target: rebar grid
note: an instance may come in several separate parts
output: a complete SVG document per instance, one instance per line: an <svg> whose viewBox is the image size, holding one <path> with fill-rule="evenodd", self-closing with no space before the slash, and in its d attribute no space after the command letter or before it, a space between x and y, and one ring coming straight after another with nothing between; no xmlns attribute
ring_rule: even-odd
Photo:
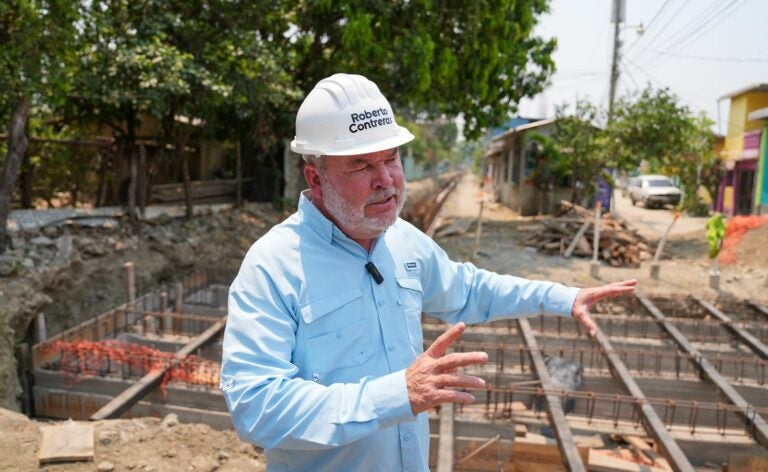
<svg viewBox="0 0 768 472"><path fill-rule="evenodd" d="M457 406L458 413L462 414L482 405L482 416L491 419L524 419L532 415L537 418L547 417L542 407L545 395L553 395L566 400L580 401L575 409L567 414L568 417L578 417L590 424L596 419L612 421L615 428L620 422L631 421L638 428L642 426L638 408L644 404L651 405L658 413L668 431L673 425L687 427L691 434L695 434L697 427L706 427L702 419L706 416L709 423L713 423L717 432L722 435L737 429L743 429L748 436L754 439L754 430L750 425L741 420L739 414L752 418L758 415L768 413L768 408L751 407L744 409L727 403L672 399L668 398L647 398L643 401L628 395L609 394L587 391L575 391L526 386L506 387L491 386L484 389L468 389L462 390L475 395L477 399L475 404L468 406L462 404ZM521 402L526 408L515 407L516 402Z"/></svg>
<svg viewBox="0 0 768 472"><path fill-rule="evenodd" d="M188 386L194 385L212 388L218 387L219 382L220 364L191 355L180 360L175 357L175 353L164 352L138 344L121 342L114 340L104 340L99 342L81 341L72 342L64 341L56 341L46 345L42 354L47 355L54 351L56 360L42 368L60 372L68 385L73 385L86 377L95 377L114 378L122 380L138 380L153 371L169 368L163 378L161 389L171 382Z"/></svg>
<svg viewBox="0 0 768 472"><path fill-rule="evenodd" d="M705 357L724 375L734 382L765 386L768 375L768 361L756 357L750 353L738 354L709 354L705 356L694 356L677 350L613 349L633 374L662 378L669 378L671 373L675 379L700 379L701 373L696 360ZM454 347L457 352L483 351L488 353L489 358L488 362L499 381L501 373L512 371L512 366L519 367L522 372L530 372L532 368L529 355L531 349L524 344L482 343L458 341ZM588 373L610 373L610 366L605 357L605 349L598 347L560 346L541 346L536 349L544 355L558 356L580 364Z"/></svg>

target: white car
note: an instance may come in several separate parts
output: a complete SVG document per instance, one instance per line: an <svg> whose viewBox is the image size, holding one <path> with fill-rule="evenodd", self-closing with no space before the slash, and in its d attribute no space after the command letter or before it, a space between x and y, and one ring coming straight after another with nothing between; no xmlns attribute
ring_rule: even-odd
<svg viewBox="0 0 768 472"><path fill-rule="evenodd" d="M634 206L639 200L647 208L660 208L667 204L675 205L679 203L682 195L681 191L668 177L661 175L641 175L630 179L627 189L629 197Z"/></svg>

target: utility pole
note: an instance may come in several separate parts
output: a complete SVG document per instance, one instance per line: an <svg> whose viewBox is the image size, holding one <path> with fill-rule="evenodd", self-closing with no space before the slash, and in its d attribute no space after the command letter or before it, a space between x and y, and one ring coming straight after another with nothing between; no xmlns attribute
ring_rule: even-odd
<svg viewBox="0 0 768 472"><path fill-rule="evenodd" d="M624 20L625 4L625 0L613 0L611 19L614 24L614 35L613 52L611 72L610 83L608 116L608 122L612 121L616 90L619 76L619 66L621 42L620 39L620 25Z"/></svg>

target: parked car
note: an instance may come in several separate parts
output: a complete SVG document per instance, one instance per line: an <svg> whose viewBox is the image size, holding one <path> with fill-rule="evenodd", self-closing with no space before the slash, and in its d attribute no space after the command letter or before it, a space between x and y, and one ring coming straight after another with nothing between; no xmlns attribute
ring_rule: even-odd
<svg viewBox="0 0 768 472"><path fill-rule="evenodd" d="M681 198L682 192L668 177L661 175L642 175L631 179L627 187L629 197L633 205L641 201L646 208L660 208L667 204L675 205L679 203Z"/></svg>

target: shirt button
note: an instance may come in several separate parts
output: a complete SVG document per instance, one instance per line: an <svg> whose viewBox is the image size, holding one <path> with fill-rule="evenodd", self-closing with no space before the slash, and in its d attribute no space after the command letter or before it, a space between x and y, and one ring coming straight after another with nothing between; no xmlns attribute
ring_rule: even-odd
<svg viewBox="0 0 768 472"><path fill-rule="evenodd" d="M394 351L395 350L395 346L393 345L389 345L387 349L390 351Z"/></svg>
<svg viewBox="0 0 768 472"><path fill-rule="evenodd" d="M337 339L340 339L342 336L341 332L339 331L338 330L335 334Z"/></svg>
<svg viewBox="0 0 768 472"><path fill-rule="evenodd" d="M386 302L382 299L379 299L377 302L377 303L379 306L383 306L385 303Z"/></svg>
<svg viewBox="0 0 768 472"><path fill-rule="evenodd" d="M405 433L403 436L403 440L406 442L408 442L410 440L411 436L409 433Z"/></svg>

